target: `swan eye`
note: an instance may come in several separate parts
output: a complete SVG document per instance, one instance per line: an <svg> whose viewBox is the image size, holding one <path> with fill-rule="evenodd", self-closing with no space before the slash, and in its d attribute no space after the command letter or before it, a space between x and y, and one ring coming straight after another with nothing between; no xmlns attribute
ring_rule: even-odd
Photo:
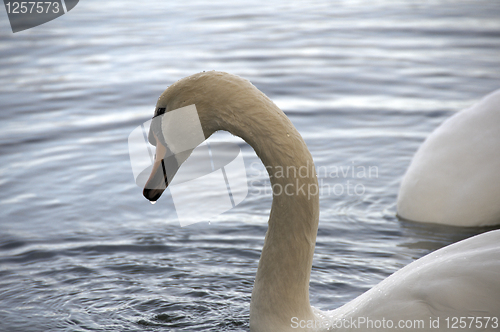
<svg viewBox="0 0 500 332"><path fill-rule="evenodd" d="M153 118L164 114L166 109L165 107L161 108L157 108L155 111Z"/></svg>

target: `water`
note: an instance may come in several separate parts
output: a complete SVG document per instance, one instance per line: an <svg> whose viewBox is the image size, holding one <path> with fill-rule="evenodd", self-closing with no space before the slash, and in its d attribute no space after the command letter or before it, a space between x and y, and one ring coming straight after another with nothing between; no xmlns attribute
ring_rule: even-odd
<svg viewBox="0 0 500 332"><path fill-rule="evenodd" d="M500 4L496 1L365 1L283 3L268 1L223 3L186 1L180 3L84 0L66 16L34 29L12 35L4 10L0 24L0 276L0 331L248 331L250 297L271 203L263 168L250 148L241 143L249 178L250 194L243 203L212 222L179 227L168 191L155 206L148 203L133 180L127 149L127 134L152 116L157 97L173 81L199 71L215 69L235 73L250 80L288 114L311 150L325 188L339 185L336 192L324 191L321 196L321 217L311 282L311 303L322 309L333 309L349 301L411 261L445 245L487 230L427 225L397 220L395 206L398 186L414 152L428 134L446 118L500 87ZM371 176L360 177L347 173L347 167L372 167Z"/></svg>

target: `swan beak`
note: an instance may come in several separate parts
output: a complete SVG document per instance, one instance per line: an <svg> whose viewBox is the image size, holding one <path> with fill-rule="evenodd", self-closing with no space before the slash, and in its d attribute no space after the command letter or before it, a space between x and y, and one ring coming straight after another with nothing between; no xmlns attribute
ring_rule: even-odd
<svg viewBox="0 0 500 332"><path fill-rule="evenodd" d="M149 177L144 188L143 193L144 197L150 201L153 202L157 201L167 187L168 182L164 158L168 149L156 140L156 149L155 158L150 176Z"/></svg>

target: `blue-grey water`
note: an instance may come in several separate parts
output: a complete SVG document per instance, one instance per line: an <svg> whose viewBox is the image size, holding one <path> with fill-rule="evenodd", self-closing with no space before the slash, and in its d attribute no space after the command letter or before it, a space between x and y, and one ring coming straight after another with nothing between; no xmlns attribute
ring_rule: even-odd
<svg viewBox="0 0 500 332"><path fill-rule="evenodd" d="M246 77L286 112L305 140L313 156L323 185L337 191L322 191L320 224L310 288L312 305L331 310L349 301L408 263L440 247L486 230L429 225L397 220L395 206L399 183L416 149L428 134L447 118L500 86L500 3L495 0L457 0L407 1L383 0L287 2L273 1L112 1L82 0L70 13L44 25L13 35L4 10L0 15L0 331L248 331L250 297L271 204L264 170L251 148L241 142L251 191L241 204L212 221L180 228L168 189L156 205L149 204L133 181L126 139L132 130L152 117L156 100L164 89L178 79L203 70L222 70ZM346 172L348 166L373 170L364 176Z"/></svg>

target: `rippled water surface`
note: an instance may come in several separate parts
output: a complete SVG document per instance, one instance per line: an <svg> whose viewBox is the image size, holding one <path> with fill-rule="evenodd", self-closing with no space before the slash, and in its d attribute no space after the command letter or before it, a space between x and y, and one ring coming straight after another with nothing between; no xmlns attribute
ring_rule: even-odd
<svg viewBox="0 0 500 332"><path fill-rule="evenodd" d="M420 142L442 121L500 86L500 2L492 0L450 1L346 1L280 2L276 1L232 2L101 1L83 0L69 14L36 28L12 35L5 10L0 13L0 331L247 331L251 291L266 228L271 201L264 169L249 146L233 138L218 137L238 141L243 150L251 193L240 205L211 222L180 228L168 190L156 205L149 204L133 181L126 139L132 130L152 116L156 99L165 88L178 79L203 70L224 70L247 78L285 111L307 142L325 187L338 185L336 192L322 191L320 226L311 281L311 303L322 309L333 309L349 301L413 260L447 244L487 230L418 224L397 220L395 206L399 182ZM348 167L363 167L374 171L366 176L339 171Z"/></svg>

